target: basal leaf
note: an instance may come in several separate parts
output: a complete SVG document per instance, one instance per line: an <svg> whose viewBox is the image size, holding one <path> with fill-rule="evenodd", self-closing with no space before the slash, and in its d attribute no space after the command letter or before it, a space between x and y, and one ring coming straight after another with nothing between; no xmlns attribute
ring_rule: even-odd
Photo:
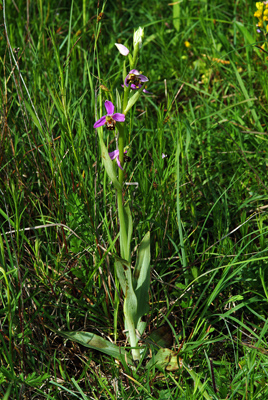
<svg viewBox="0 0 268 400"><path fill-rule="evenodd" d="M137 299L138 303L138 318L141 318L148 310L149 295L148 290L149 292L150 278L150 231L144 237L141 243L138 251L134 273L133 280L133 285Z"/></svg>
<svg viewBox="0 0 268 400"><path fill-rule="evenodd" d="M133 364L131 358L128 352L122 348L99 336L89 332L85 332L81 331L71 332L58 331L51 329L56 333L72 341L74 341L86 347L96 350L100 351L121 361L126 362L126 360L129 364Z"/></svg>
<svg viewBox="0 0 268 400"><path fill-rule="evenodd" d="M140 349L136 347L138 347L138 339L136 333L137 324L138 320L137 315L137 309L138 305L136 296L131 283L130 287L127 282L126 288L126 292L124 304L125 327L128 332L129 340L130 344L132 348L132 356L135 361L140 359Z"/></svg>

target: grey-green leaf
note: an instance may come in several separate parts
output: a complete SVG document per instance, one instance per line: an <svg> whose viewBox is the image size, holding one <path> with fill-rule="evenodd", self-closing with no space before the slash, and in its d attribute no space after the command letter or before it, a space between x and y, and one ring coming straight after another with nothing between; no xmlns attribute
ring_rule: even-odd
<svg viewBox="0 0 268 400"><path fill-rule="evenodd" d="M132 348L132 356L135 361L140 359L140 349L136 347L138 347L138 341L136 333L137 323L138 319L137 318L137 299L134 291L132 285L132 281L130 286L126 285L126 292L124 304L125 327L128 332L128 339Z"/></svg>
<svg viewBox="0 0 268 400"><path fill-rule="evenodd" d="M130 364L132 364L132 360L128 352L122 348L99 336L89 332L78 331L74 332L67 332L57 331L53 330L60 335L72 341L74 341L86 347L96 350L100 351L121 361L126 362L126 361Z"/></svg>
<svg viewBox="0 0 268 400"><path fill-rule="evenodd" d="M149 297L150 273L150 231L144 237L141 243L138 251L134 273L133 280L133 286L137 299L138 308L137 309L137 316L139 320L148 310L149 308L148 302L149 304Z"/></svg>

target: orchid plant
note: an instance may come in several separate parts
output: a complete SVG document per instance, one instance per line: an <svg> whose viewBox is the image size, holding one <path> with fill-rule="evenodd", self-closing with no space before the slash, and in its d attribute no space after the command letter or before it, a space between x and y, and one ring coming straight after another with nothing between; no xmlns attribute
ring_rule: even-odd
<svg viewBox="0 0 268 400"><path fill-rule="evenodd" d="M115 112L115 106L111 101L105 100L104 104L107 114L99 118L92 127L97 129L103 162L104 166L117 194L117 206L119 221L120 254L115 256L115 269L124 298L124 305L123 309L126 334L131 348L132 356L125 350L106 340L92 333L84 332L57 332L69 339L74 340L88 347L99 350L116 358L133 365L139 362L144 349L139 346L139 340L146 327L146 323L141 319L149 310L150 261L150 232L146 233L139 247L134 270L131 269L131 248L133 228L132 216L129 206L124 203L123 195L124 177L124 157L127 151L125 147L126 143L125 125L127 114L137 101L142 93L150 93L144 88L148 78L137 70L138 53L142 45L142 39L145 32L140 28L134 33L133 42L133 55L128 48L121 44L115 44L121 55L128 57L129 65L129 73L126 68L128 62L124 61L123 72L123 84L121 85L124 89L121 98L117 99L117 107L119 112ZM117 148L109 153L103 139L103 128L116 133L117 141ZM160 349L157 355L155 363L159 366L168 357L169 363L172 358L168 349ZM165 350L162 355L161 350Z"/></svg>
<svg viewBox="0 0 268 400"><path fill-rule="evenodd" d="M134 34L133 57L130 53L128 48L121 44L115 44L121 55L128 56L130 67L130 71L126 74L126 62L124 63L123 74L123 82L122 87L124 88L122 113L114 113L114 104L110 101L106 100L104 104L108 115L103 116L95 122L94 128L99 128L102 126L106 126L108 130L116 130L118 134L117 140L119 148L109 153L108 152L104 143L102 130L98 131L102 152L103 161L108 175L112 181L117 191L117 200L120 229L120 258L117 258L115 262L116 271L124 297L124 311L125 327L130 345L132 350L132 357L135 362L140 360L141 350L138 345L139 336L143 334L146 324L140 320L148 310L150 273L150 232L147 233L141 243L137 257L135 268L133 274L131 268L131 243L133 227L131 212L129 206L125 205L123 199L124 171L123 171L125 148L125 124L126 115L138 100L142 92L148 93L143 85L148 82L148 78L136 69L136 65L138 56L138 52L141 46L143 34L143 29L139 28ZM114 171L113 159L116 159L117 166L119 167L118 171ZM109 156L107 159L107 152Z"/></svg>

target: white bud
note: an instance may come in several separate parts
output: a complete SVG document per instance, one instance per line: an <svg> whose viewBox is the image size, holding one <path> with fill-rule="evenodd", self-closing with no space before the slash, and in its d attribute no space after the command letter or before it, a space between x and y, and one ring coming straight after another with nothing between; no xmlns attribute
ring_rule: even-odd
<svg viewBox="0 0 268 400"><path fill-rule="evenodd" d="M137 31L134 32L133 43L134 41L134 49L136 45L139 44L139 48L141 48L142 44L142 40L144 36L144 28L139 27Z"/></svg>

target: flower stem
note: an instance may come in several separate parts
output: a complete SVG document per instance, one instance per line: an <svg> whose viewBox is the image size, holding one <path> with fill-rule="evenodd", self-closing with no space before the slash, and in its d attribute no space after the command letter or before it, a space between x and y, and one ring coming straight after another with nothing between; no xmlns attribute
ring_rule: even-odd
<svg viewBox="0 0 268 400"><path fill-rule="evenodd" d="M137 44L134 48L133 55L133 59L131 67L131 69L135 69L137 63L138 57L139 45Z"/></svg>
<svg viewBox="0 0 268 400"><path fill-rule="evenodd" d="M127 243L128 243L127 236L127 227L123 201L123 187L124 171L119 168L119 182L122 188L121 190L117 190L118 213L119 217L120 229L120 254L123 259L129 260L130 255L128 254ZM123 168L124 160L124 126L118 125L119 135L118 139L119 157L120 164L121 164Z"/></svg>

